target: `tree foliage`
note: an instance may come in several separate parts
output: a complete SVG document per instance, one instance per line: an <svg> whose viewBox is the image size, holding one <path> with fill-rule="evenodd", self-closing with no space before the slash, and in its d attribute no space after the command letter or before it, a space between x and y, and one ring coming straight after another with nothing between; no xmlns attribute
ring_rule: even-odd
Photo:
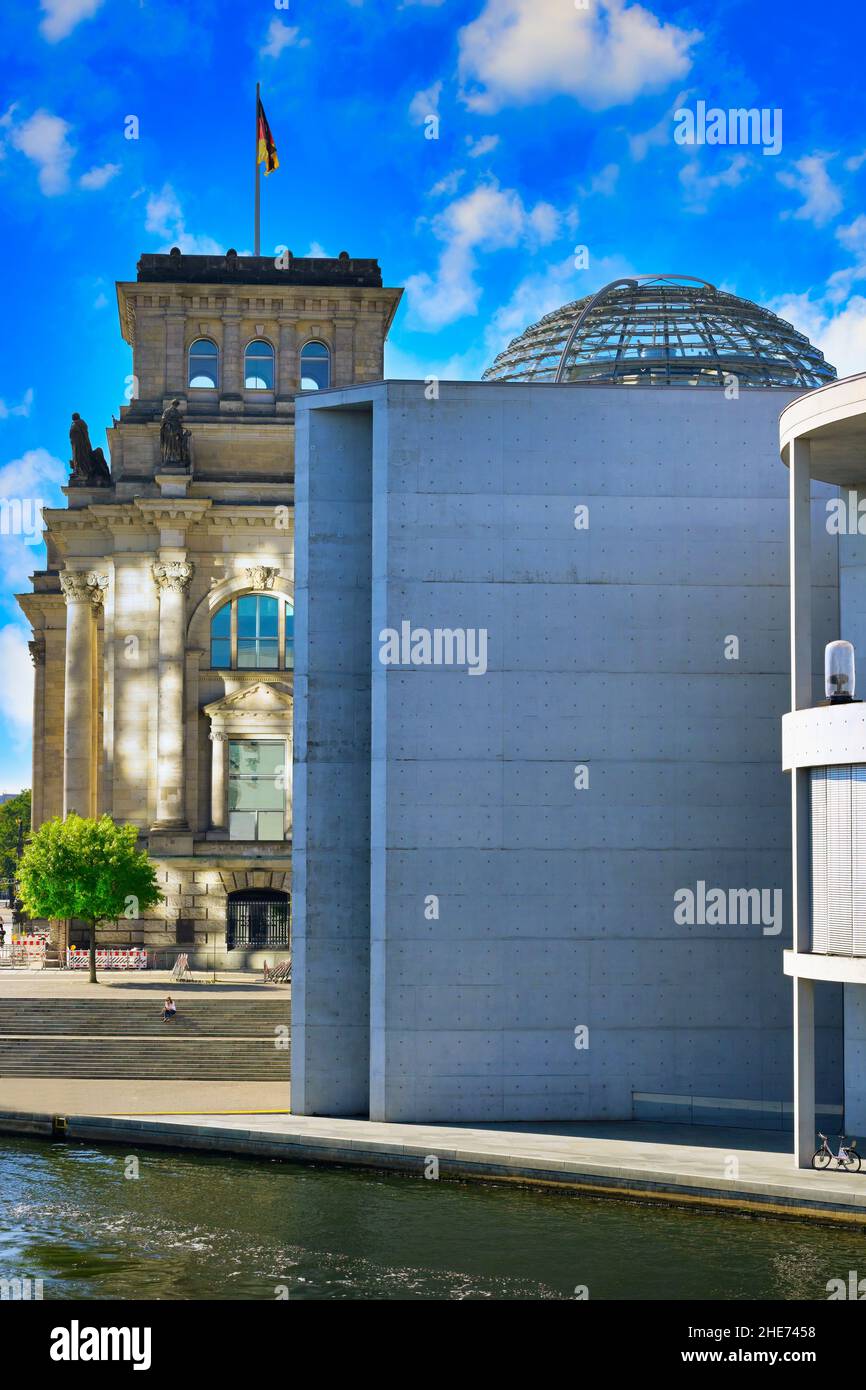
<svg viewBox="0 0 866 1390"><path fill-rule="evenodd" d="M162 900L154 868L145 852L136 849L138 831L133 825L118 825L106 814L96 821L72 813L64 820L57 818L46 822L30 836L20 867L20 897L29 916L53 919L79 918L90 925L91 978L95 980L95 948L97 923L116 920L122 916L134 918Z"/></svg>
<svg viewBox="0 0 866 1390"><path fill-rule="evenodd" d="M9 800L0 805L0 886L5 887L9 879L15 877L17 866L18 822L22 822L23 831L25 838L29 832L31 820L31 794L28 788L20 792Z"/></svg>

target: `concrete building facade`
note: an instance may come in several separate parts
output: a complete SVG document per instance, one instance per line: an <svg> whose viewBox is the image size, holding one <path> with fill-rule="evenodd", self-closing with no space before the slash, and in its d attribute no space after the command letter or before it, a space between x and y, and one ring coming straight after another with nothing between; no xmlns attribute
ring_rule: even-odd
<svg viewBox="0 0 866 1390"><path fill-rule="evenodd" d="M791 1005L780 962L790 910L791 845L786 786L778 764L778 721L788 702L788 497L777 459L777 417L796 389L743 389L490 381L475 383L392 382L305 397L298 405L295 723L293 1107L298 1113L361 1114L388 1121L554 1120L647 1117L780 1127L791 1124ZM838 545L827 531L817 534L803 579L815 615L802 658L814 672L838 626ZM841 1102L840 998L830 987L816 1015L818 1100L837 1119ZM817 485L814 507L831 492Z"/></svg>
<svg viewBox="0 0 866 1390"><path fill-rule="evenodd" d="M31 649L35 664L33 824L74 811L134 824L157 866L165 903L141 920L121 921L101 938L236 964L277 956L288 948L292 823L291 769L294 644L294 402L297 392L381 378L383 344L401 293L384 287L377 262L348 258L308 260L183 255L175 249L168 255L142 255L136 281L117 284L121 332L133 351L129 400L108 432L111 474L71 477L66 508L46 512L47 569L33 576L33 591L18 598L34 629ZM182 413L189 463L167 462L160 442L162 417L174 399Z"/></svg>
<svg viewBox="0 0 866 1390"><path fill-rule="evenodd" d="M795 1039L794 1072L796 1163L809 1167L821 1118L816 1112L816 997L830 986L843 992L844 1127L850 1136L866 1136L866 716L861 689L847 681L842 691L808 660L814 651L816 622L809 579L815 553L831 534L839 546L839 617L829 638L849 641L863 662L866 656L866 375L851 376L796 399L780 415L780 440L790 488L791 620L791 711L783 719L783 765L790 774L794 842L792 947L785 952L784 969L793 982Z"/></svg>

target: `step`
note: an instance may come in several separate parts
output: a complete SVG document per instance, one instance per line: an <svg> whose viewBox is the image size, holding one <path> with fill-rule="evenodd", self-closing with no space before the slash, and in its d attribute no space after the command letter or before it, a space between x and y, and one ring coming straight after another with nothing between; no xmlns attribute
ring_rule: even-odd
<svg viewBox="0 0 866 1390"><path fill-rule="evenodd" d="M166 1039L157 1044L149 1039L56 1039L18 1037L5 1039L0 1047L0 1104L2 1100L2 1077L18 1076L51 1077L231 1080L236 1079L289 1081L290 1050L276 1049L271 1041L242 1039L181 1041Z"/></svg>
<svg viewBox="0 0 866 1390"><path fill-rule="evenodd" d="M152 1002L52 1001L4 1001L0 1006L0 1038L15 1035L39 1035L162 1036L168 1027L182 1036L272 1037L276 1029L289 1027L291 1015L289 999L240 1006L212 1005L198 1000L194 1005L181 998L177 1014L170 1024L164 1023L161 1016L161 998Z"/></svg>

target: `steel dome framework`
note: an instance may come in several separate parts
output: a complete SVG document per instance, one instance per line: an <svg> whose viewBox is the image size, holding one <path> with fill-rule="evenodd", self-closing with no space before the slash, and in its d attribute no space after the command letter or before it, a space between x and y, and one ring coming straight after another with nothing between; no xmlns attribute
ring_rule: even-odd
<svg viewBox="0 0 866 1390"><path fill-rule="evenodd" d="M547 315L512 341L484 374L484 380L571 382L651 386L724 386L734 377L739 387L817 387L835 379L836 371L806 336L762 306L720 290L708 282L685 275L652 275L615 280L593 295L568 304Z"/></svg>

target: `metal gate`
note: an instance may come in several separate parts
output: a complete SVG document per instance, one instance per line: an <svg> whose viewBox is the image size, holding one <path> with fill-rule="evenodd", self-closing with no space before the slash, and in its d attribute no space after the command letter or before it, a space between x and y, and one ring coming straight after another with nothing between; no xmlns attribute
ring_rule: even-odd
<svg viewBox="0 0 866 1390"><path fill-rule="evenodd" d="M226 946L229 950L239 948L251 949L274 948L288 949L290 942L290 899L288 894L274 890L256 889L238 891L228 895L227 914Z"/></svg>

